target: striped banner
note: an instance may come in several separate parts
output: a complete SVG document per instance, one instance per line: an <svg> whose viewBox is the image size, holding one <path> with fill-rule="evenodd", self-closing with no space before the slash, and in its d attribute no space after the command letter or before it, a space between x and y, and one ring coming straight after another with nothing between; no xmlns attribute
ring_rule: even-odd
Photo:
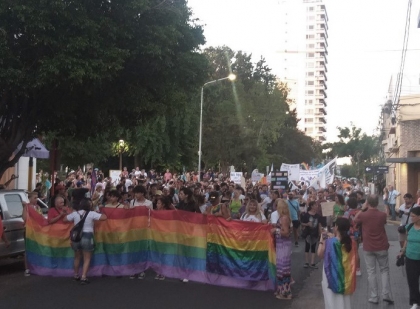
<svg viewBox="0 0 420 309"><path fill-rule="evenodd" d="M166 277L184 279L216 285L259 290L267 290L274 289L275 279L275 250L269 225L247 222L235 221L229 222L221 218L176 210L160 211L150 211L144 207L136 207L130 210L120 209L102 209L109 219L95 223L95 248L88 276L126 276L144 271L149 268ZM31 273L46 276L72 276L74 253L70 247L69 232L73 225L58 222L49 226L46 220L29 207L29 212L26 227L26 243L27 259Z"/></svg>

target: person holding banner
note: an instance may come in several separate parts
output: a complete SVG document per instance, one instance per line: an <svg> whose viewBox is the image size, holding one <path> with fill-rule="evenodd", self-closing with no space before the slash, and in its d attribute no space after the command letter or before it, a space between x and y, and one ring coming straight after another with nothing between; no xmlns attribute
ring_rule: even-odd
<svg viewBox="0 0 420 309"><path fill-rule="evenodd" d="M271 218L271 222L274 226L271 231L275 235L276 247L276 265L277 283L276 298L290 300L292 299L291 284L291 260L292 242L290 236L290 228L291 222L289 208L286 202L281 198L276 201L277 205L277 210Z"/></svg>

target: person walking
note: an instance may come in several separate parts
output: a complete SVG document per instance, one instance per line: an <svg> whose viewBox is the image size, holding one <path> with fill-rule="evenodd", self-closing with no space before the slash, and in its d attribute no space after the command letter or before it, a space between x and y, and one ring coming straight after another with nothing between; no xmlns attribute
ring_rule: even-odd
<svg viewBox="0 0 420 309"><path fill-rule="evenodd" d="M358 249L356 242L352 240L348 233L350 228L350 223L348 219L340 217L336 219L336 223L333 228L334 234L327 235L323 233L319 241L318 252L318 256L324 259L322 287L326 309L351 309L351 303L350 296L354 293L356 286L356 263L357 257L356 252Z"/></svg>
<svg viewBox="0 0 420 309"><path fill-rule="evenodd" d="M378 304L379 300L378 289L376 277L376 262L378 262L381 275L382 289L382 297L383 301L392 304L394 303L390 287L389 260L388 254L389 244L385 228L387 221L386 213L379 211L377 208L379 200L377 195L369 195L365 203L362 207L361 211L356 214L354 218L354 224L362 224L362 231L363 247L367 271L368 276L369 296L368 301L371 303Z"/></svg>
<svg viewBox="0 0 420 309"><path fill-rule="evenodd" d="M416 207L418 207L418 205L414 203L413 197L410 193L406 193L403 197L405 203L400 206L398 211L400 219L400 226L405 226L411 223L411 219L410 212ZM403 233L399 232L399 240L401 248L402 248L407 238L407 235L405 231Z"/></svg>
<svg viewBox="0 0 420 309"><path fill-rule="evenodd" d="M410 216L412 223L407 225L406 228L408 236L400 253L398 257L405 254L406 258L405 261L407 277L407 280L409 288L409 301L410 305L412 305L411 309L416 309L420 308L420 294L419 290L420 268L420 206L412 209Z"/></svg>
<svg viewBox="0 0 420 309"><path fill-rule="evenodd" d="M293 233L295 245L297 248L299 244L298 242L299 238L298 236L298 232L300 224L299 217L300 217L299 212L299 203L295 198L295 194L292 190L288 193L288 197L287 201L292 222L293 229Z"/></svg>
<svg viewBox="0 0 420 309"><path fill-rule="evenodd" d="M396 190L393 189L395 188L391 185L389 185L388 202L389 211L391 216L391 218L394 222L396 219L396 208L395 210L396 202L396 198L402 194Z"/></svg>

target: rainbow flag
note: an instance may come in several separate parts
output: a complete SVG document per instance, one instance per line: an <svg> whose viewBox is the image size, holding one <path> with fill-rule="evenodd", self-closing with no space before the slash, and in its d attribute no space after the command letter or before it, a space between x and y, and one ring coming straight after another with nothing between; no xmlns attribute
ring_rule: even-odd
<svg viewBox="0 0 420 309"><path fill-rule="evenodd" d="M348 295L354 293L356 286L356 254L357 246L356 242L352 239L352 250L348 253L338 239L334 237L326 240L324 258L324 268L328 283L328 287L335 293Z"/></svg>
<svg viewBox="0 0 420 309"><path fill-rule="evenodd" d="M109 219L95 223L95 248L88 276L126 276L144 271L149 268L164 276L223 286L261 290L274 289L275 279L275 251L269 226L250 222L233 221L229 222L221 218L176 210L166 211L150 211L144 207L136 207L130 210L120 209L102 209ZM49 226L45 219L30 208L26 225L27 233L26 246L29 268L32 274L54 276L73 276L73 258L74 254L70 246L69 234L72 224L58 222Z"/></svg>

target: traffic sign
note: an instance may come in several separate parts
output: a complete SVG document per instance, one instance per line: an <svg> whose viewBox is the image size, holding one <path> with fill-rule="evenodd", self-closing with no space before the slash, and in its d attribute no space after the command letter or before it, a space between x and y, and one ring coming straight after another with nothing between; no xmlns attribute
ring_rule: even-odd
<svg viewBox="0 0 420 309"><path fill-rule="evenodd" d="M365 173L370 173L381 174L388 173L388 166L366 166L365 169Z"/></svg>
<svg viewBox="0 0 420 309"><path fill-rule="evenodd" d="M366 166L365 168L365 172L368 173L375 173L376 171L376 166Z"/></svg>
<svg viewBox="0 0 420 309"><path fill-rule="evenodd" d="M389 167L387 166L377 166L376 169L377 167L377 171L375 171L379 174L388 173L389 169Z"/></svg>

